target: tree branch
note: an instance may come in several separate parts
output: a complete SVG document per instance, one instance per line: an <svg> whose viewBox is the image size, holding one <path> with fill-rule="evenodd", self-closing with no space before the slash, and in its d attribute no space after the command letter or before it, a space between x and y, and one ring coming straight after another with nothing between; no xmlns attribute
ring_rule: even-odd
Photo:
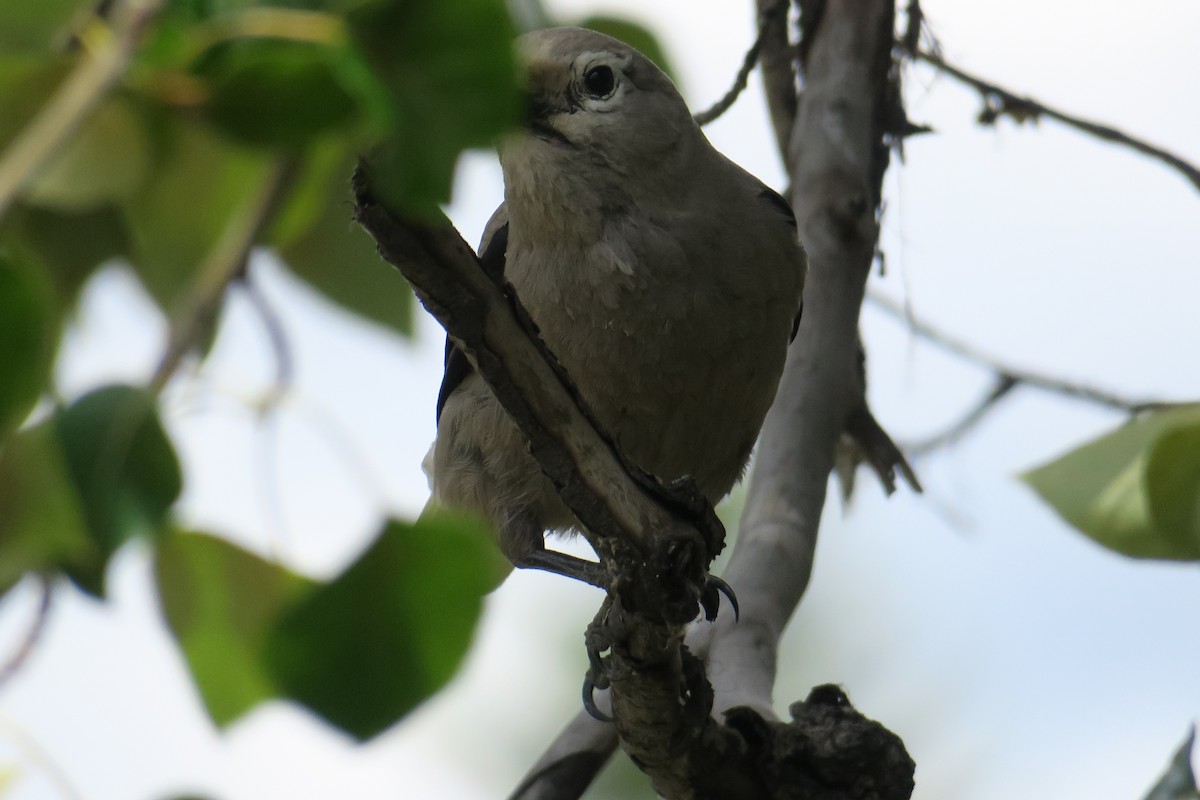
<svg viewBox="0 0 1200 800"><path fill-rule="evenodd" d="M630 474L620 455L580 407L569 383L542 347L511 288L495 283L451 226L399 219L373 199L364 170L355 175L356 219L374 236L385 259L403 271L425 306L441 321L530 441L531 450L612 570L610 591L587 635L593 650L608 651L609 695L622 747L650 778L657 792L668 798L798 798L797 788L829 782L828 770L848 757L846 752L824 753L804 733L824 711L799 708L791 725L769 724L747 709L736 728L718 724L711 715L713 698L701 661L682 646L684 627L694 616L706 553L706 545L694 519L685 519ZM519 797L565 797L559 790L577 790L603 757L604 737L600 736L585 769L562 773L564 758L550 753L550 765L521 787ZM844 703L831 733L874 730L865 751L882 770L909 763L898 740L848 707ZM900 795L866 793L880 773L863 770L856 754L854 770L833 777L833 786L824 796L832 800ZM905 782L887 777L888 787L903 786Z"/></svg>
<svg viewBox="0 0 1200 800"><path fill-rule="evenodd" d="M1026 385L1045 391L1070 397L1105 407L1133 414L1168 408L1185 402L1148 398L1132 398L1091 386L1015 367L987 354L920 319L898 303L872 291L868 296L872 304L902 322L915 334L950 353L993 372L998 381L1008 381L1014 385L999 393L1001 397L1017 385ZM985 402L985 407L970 415L971 424L977 423L985 411L994 406L995 401ZM957 438L966 431L958 431L953 438Z"/></svg>
<svg viewBox="0 0 1200 800"><path fill-rule="evenodd" d="M762 68L763 87L779 152L784 159L790 174L792 166L787 163L790 151L790 141L795 122L798 106L797 92L796 51L790 40L788 29L788 13L768 15L768 11L772 6L775 0L755 0L759 15L764 20L760 57Z"/></svg>
<svg viewBox="0 0 1200 800"><path fill-rule="evenodd" d="M21 669L40 640L48 621L53 599L51 580L47 576L39 575L35 578L37 583L38 603L31 623L16 650L0 668L0 688L6 685Z"/></svg>
<svg viewBox="0 0 1200 800"><path fill-rule="evenodd" d="M764 423L746 505L725 579L738 591L743 613L737 625L719 616L706 655L716 691L715 710L748 706L765 716L771 713L779 637L808 584L821 514L838 438L861 401L862 389L855 372L858 356L858 317L877 236L874 202L882 180L881 147L889 116L893 8L888 0L829 3L810 16L805 53L806 90L800 95L794 131L788 135L794 204L809 262L804 315L775 401ZM895 779L887 791L906 798L911 791L911 761L907 761L907 778ZM777 128L787 124L787 109L774 111Z"/></svg>
<svg viewBox="0 0 1200 800"><path fill-rule="evenodd" d="M375 238L384 259L401 269L426 307L445 326L530 442L531 451L586 530L585 535L613 572L600 623L592 628L596 651L608 650L613 710L624 745L667 797L684 797L694 762L713 760L714 723L706 709L680 700L699 692L704 675L685 674L686 663L681 648L684 626L694 618L712 544L699 534L696 519L684 520L679 509L671 509L629 473L619 453L586 414L569 382L533 333L533 326L509 287L496 284L483 270L473 252L451 226L399 219L375 201L362 167L355 175L356 219ZM647 735L648 714L653 716L654 735ZM681 753L678 742L690 743Z"/></svg>
<svg viewBox="0 0 1200 800"><path fill-rule="evenodd" d="M856 399L854 371L857 355L857 322L877 232L871 199L875 150L883 135L879 116L890 60L892 9L886 0L827 4L816 28L807 28L806 88L799 101L796 129L789 139L794 205L809 263L800 329L789 354L779 392L765 422L739 534L725 577L737 590L744 610L737 626L718 618L708 656L710 671L718 681L727 674L730 686L718 685L717 709L743 704L764 712L770 710L779 636L807 585L835 447Z"/></svg>
<svg viewBox="0 0 1200 800"><path fill-rule="evenodd" d="M958 441L972 430L1006 397L1021 383L1007 374L997 374L992 388L981 398L979 402L957 421L939 433L917 442L906 445L906 450L915 457L945 446L951 445Z"/></svg>
<svg viewBox="0 0 1200 800"><path fill-rule="evenodd" d="M703 126L717 119L729 109L746 88L749 76L759 58L760 53L768 36L774 34L776 28L786 24L786 16L787 0L764 0L760 9L756 38L745 55L732 87L721 99L708 109L693 115L697 124Z"/></svg>
<svg viewBox="0 0 1200 800"><path fill-rule="evenodd" d="M1183 175L1196 189L1200 191L1200 169L1173 153L1134 137L1115 128L1071 115L1027 97L1021 97L995 84L970 74L946 61L940 54L926 49L918 49L915 54L916 58L929 64L957 80L977 90L983 98L986 106L979 119L983 124L992 124L999 116L1007 114L1019 122L1045 117L1102 140L1132 149L1162 163Z"/></svg>
<svg viewBox="0 0 1200 800"><path fill-rule="evenodd" d="M619 741L615 725L597 720L585 711L580 711L556 737L551 744L509 796L509 800L578 800L616 750ZM609 713L607 693L597 693L596 702L602 712Z"/></svg>

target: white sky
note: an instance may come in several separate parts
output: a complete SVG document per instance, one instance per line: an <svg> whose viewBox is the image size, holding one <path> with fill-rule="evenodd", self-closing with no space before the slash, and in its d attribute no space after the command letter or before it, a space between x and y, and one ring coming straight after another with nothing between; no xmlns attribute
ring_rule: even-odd
<svg viewBox="0 0 1200 800"><path fill-rule="evenodd" d="M866 474L852 510L828 509L811 587L789 635L777 695L781 710L818 682L841 682L858 708L902 734L917 763L917 799L1139 798L1200 713L1200 577L1195 566L1130 562L1103 552L1063 525L1013 476L1118 423L1117 415L1022 389L963 444L917 463L928 492L885 500ZM152 800L193 789L223 800L429 797L470 799L503 796L577 706L584 661L581 632L601 599L595 591L544 575L519 573L494 594L469 665L447 691L366 747L355 746L293 707L272 704L219 735L208 722L155 612L144 554L127 551L115 568L113 602L104 608L68 592L60 593L46 636L22 673L0 691L0 766L18 770L6 799ZM890 269L874 288L910 300L920 315L1008 361L1135 395L1200 398L1195 349L1200 337L1200 193L1156 163L1058 128L975 128L976 97L920 68L909 79L910 116L939 130L908 143L908 166L889 172L884 242ZM442 338L427 318L415 343L400 343L328 308L263 261L256 270L285 320L297 359L296 392L274 424L260 425L244 405L271 382L271 358L254 318L238 300L202 391L176 396L169 422L189 469L185 517L326 576L363 546L379 509L415 514L426 498L419 462L430 441ZM1198 88L1200 4L1149 0L1137 9L1111 0L925 0L925 9L951 60L1016 91L1126 129L1200 163ZM921 344L880 312L864 312L874 409L900 438L938 430L985 390L988 376ZM583 3L549 2L567 20L598 10L622 11L660 31L692 105L705 107L725 91L753 34L749 4L711 0ZM162 324L127 276L111 271L93 284L60 373L68 394L112 378L145 379L161 344ZM755 83L734 110L708 130L716 146L777 187L782 179ZM495 159L481 153L464 158L452 216L472 241L501 195ZM0 605L0 653L9 652L32 608L26 592Z"/></svg>

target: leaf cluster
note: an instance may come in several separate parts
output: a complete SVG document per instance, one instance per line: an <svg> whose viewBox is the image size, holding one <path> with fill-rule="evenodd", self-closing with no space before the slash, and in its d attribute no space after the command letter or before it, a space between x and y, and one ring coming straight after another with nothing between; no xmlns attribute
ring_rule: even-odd
<svg viewBox="0 0 1200 800"><path fill-rule="evenodd" d="M363 153L391 201L415 214L433 214L449 197L455 163L463 149L491 144L516 121L520 103L511 24L502 0L173 0L151 8L126 53L117 34L123 1L8 3L0 12L0 167L29 173L13 195L0 203L0 595L31 574L66 581L103 600L107 567L119 548L136 539L152 549L161 611L183 650L210 714L224 726L269 697L294 699L357 738L369 738L392 724L449 680L467 648L485 595L507 571L478 522L456 517L425 517L413 523L381 518L376 538L352 564L330 581L311 580L209 533L188 530L172 513L187 478L160 413L154 386L107 385L65 401L54 394L53 365L83 285L103 265L119 263L130 269L177 330L192 331L183 346L202 355L212 340L225 288L243 279L251 248L272 248L291 271L332 302L401 336L411 334L412 294L398 274L380 261L370 238L352 223L348 176ZM117 81L97 92L86 114L62 121L65 142L43 164L14 164L17 143L79 76L118 56L128 60ZM197 298L216 290L217 313L197 316ZM248 230L244 249L229 249ZM263 203L264 185L278 186Z"/></svg>

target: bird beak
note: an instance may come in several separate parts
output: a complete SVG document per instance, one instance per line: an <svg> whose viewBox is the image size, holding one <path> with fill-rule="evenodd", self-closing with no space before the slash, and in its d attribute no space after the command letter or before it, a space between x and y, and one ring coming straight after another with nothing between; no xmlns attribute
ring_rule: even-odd
<svg viewBox="0 0 1200 800"><path fill-rule="evenodd" d="M568 146L574 147L573 143L558 129L552 124L552 117L569 110L562 100L565 89L563 77L559 74L560 70L553 70L547 65L534 62L529 65L527 71L528 82L525 94L525 125L536 138Z"/></svg>

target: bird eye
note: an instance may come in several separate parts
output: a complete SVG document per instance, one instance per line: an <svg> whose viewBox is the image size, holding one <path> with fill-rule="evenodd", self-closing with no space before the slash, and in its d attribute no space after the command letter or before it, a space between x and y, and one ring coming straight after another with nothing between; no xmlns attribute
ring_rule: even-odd
<svg viewBox="0 0 1200 800"><path fill-rule="evenodd" d="M594 97L601 98L608 96L614 90L616 81L613 70L607 66L597 66L587 70L583 78L583 85L588 94Z"/></svg>

